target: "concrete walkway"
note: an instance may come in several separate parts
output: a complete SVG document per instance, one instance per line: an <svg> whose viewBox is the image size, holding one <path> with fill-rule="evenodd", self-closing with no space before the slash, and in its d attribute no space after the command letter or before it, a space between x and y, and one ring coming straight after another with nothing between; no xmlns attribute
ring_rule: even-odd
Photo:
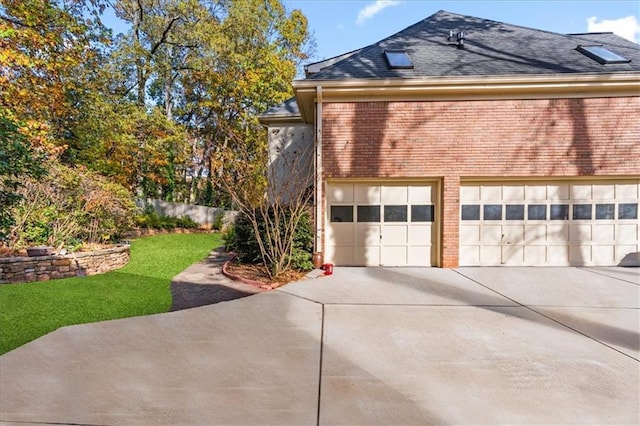
<svg viewBox="0 0 640 426"><path fill-rule="evenodd" d="M157 315L62 328L0 357L0 419L2 424L148 425L281 424L302 425L325 424L640 424L640 269L617 268L462 268L455 270L428 268L336 268L333 276L297 282L274 291L222 303Z"/></svg>

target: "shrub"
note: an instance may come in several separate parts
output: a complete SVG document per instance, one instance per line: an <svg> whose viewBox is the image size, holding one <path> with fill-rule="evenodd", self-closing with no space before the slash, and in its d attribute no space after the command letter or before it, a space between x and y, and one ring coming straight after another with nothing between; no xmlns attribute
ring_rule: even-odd
<svg viewBox="0 0 640 426"><path fill-rule="evenodd" d="M124 187L110 182L104 177L81 167L69 167L53 161L46 165L47 171L47 178L40 181L26 178L18 193L23 200L13 208L12 213L15 223L11 230L8 243L15 248L23 248L30 245L44 244L59 247L73 248L78 246L80 241L91 243L106 242L113 240L133 225L133 217L136 209L131 194Z"/></svg>
<svg viewBox="0 0 640 426"><path fill-rule="evenodd" d="M160 215L155 212L151 206L151 209L147 206L144 213L136 217L135 222L138 227L150 229L163 229L172 230L176 228L195 229L200 225L187 216L183 216L179 218L168 216Z"/></svg>
<svg viewBox="0 0 640 426"><path fill-rule="evenodd" d="M213 220L212 227L214 230L221 231L224 226L224 212L222 211L218 211L215 215L214 219Z"/></svg>
<svg viewBox="0 0 640 426"><path fill-rule="evenodd" d="M245 214L240 213L236 218L235 224L232 230L227 237L224 233L223 238L228 249L236 252L240 261L248 263L263 263L261 251L250 220ZM287 262L292 269L303 271L308 271L313 269L312 257L313 247L313 230L311 221L308 213L304 213L295 231L292 248L290 254L287 258ZM265 227L262 219L258 224L259 231L264 234ZM289 219L285 217L280 217L282 224L280 228L283 233L284 223ZM273 210L270 210L271 219L274 220ZM261 215L257 214L256 217L261 218Z"/></svg>
<svg viewBox="0 0 640 426"><path fill-rule="evenodd" d="M198 223L196 222L188 216L183 216L181 217L176 219L176 223L177 227L179 227L187 229L194 229L199 227Z"/></svg>
<svg viewBox="0 0 640 426"><path fill-rule="evenodd" d="M15 223L15 219L11 212L11 208L19 203L21 199L18 189L22 184L24 178L30 176L34 178L39 177L45 172L40 163L45 159L42 155L34 150L29 143L26 136L19 131L18 125L4 109L0 109L0 243L9 237L11 228Z"/></svg>
<svg viewBox="0 0 640 426"><path fill-rule="evenodd" d="M235 243L236 239L235 226L232 224L228 224L223 228L222 233L222 238L226 251L235 251Z"/></svg>

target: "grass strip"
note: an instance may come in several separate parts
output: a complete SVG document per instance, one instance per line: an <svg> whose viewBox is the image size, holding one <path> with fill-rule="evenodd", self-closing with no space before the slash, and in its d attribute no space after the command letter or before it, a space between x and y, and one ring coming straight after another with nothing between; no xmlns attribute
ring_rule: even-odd
<svg viewBox="0 0 640 426"><path fill-rule="evenodd" d="M192 264L202 260L215 248L222 244L219 234L169 234L141 238L134 241L131 246L131 261L122 268L105 274L40 282L0 285L0 355L63 326L167 312L171 305L171 279Z"/></svg>

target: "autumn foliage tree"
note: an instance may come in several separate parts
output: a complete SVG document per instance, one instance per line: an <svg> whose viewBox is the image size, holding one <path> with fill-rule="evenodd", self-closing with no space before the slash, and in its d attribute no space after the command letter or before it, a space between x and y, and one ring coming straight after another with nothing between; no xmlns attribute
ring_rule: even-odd
<svg viewBox="0 0 640 426"><path fill-rule="evenodd" d="M301 61L307 57L311 46L306 17L299 11L287 12L280 0L237 0L231 1L195 0L120 0L116 2L117 15L131 24L131 30L119 39L113 57L122 72L122 80L127 94L139 104L155 105L163 111L166 118L182 125L188 135L185 140L190 162L188 166L190 183L188 199L194 202L198 197L199 181L205 179L217 181L216 177L237 165L221 156L236 141L265 149L266 138L256 119L257 114L291 96L290 84Z"/></svg>
<svg viewBox="0 0 640 426"><path fill-rule="evenodd" d="M300 11L288 11L280 0L0 0L0 108L20 124L20 133L32 148L48 157L47 167L86 175L86 179L99 179L103 176L140 197L156 197L168 200L219 203L230 198L220 180L246 170L263 170L266 166L266 136L256 118L259 113L291 96L291 83L302 60L306 59L312 47L306 19ZM129 27L124 34L115 35L102 24L101 17L107 6ZM250 153L239 160L232 152Z"/></svg>
<svg viewBox="0 0 640 426"><path fill-rule="evenodd" d="M68 136L68 126L75 115L74 94L81 93L86 83L84 69L95 61L99 54L99 45L108 42L108 33L98 19L101 6L96 2L69 0L50 1L46 0L0 0L0 107L10 111L31 130L32 143L46 148L55 154L64 150L65 140Z"/></svg>

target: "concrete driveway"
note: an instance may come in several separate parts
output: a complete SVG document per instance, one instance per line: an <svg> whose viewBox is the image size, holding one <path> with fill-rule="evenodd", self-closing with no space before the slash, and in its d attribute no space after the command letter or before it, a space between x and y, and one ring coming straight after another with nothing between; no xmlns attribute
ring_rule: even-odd
<svg viewBox="0 0 640 426"><path fill-rule="evenodd" d="M293 283L275 291L218 304L158 315L63 328L0 357L0 419L3 424L148 425L171 424L209 425L214 424L522 424L640 424L640 268L460 268L456 270L429 268L336 268L333 276Z"/></svg>

